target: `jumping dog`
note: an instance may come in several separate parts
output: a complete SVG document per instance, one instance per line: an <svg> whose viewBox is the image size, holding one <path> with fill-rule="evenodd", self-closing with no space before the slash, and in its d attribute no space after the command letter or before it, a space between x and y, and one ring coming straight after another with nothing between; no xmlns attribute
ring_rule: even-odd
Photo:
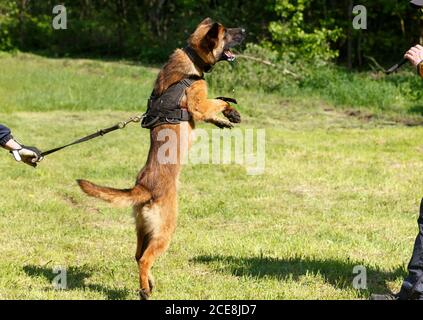
<svg viewBox="0 0 423 320"><path fill-rule="evenodd" d="M243 28L226 28L208 17L199 24L194 32L188 39L188 46L183 49L177 49L170 57L159 73L153 91L154 97L161 97L168 90L185 79L196 79L193 83L186 87L179 102L181 109L187 111L190 116L188 120L177 123L159 122L159 125L151 127L150 134L150 148L146 164L139 173L134 188L120 190L112 188L99 186L85 180L77 180L80 187L87 195L98 198L116 205L127 206L132 206L136 223L137 245L135 257L139 267L140 299L148 299L151 295L154 286L154 282L150 271L157 257L168 249L176 225L178 206L177 197L178 181L183 157L187 154L192 141L191 133L195 127L195 123L201 121L211 123L221 128L231 128L234 123L239 123L241 119L239 112L223 99L209 99L204 73L209 71L218 61L233 61L236 57L231 51L232 47L241 44L247 34ZM171 130L177 137L174 147L177 152L176 163L163 163L158 155L160 148L166 142L159 137L161 130ZM228 120L217 115L222 113Z"/></svg>

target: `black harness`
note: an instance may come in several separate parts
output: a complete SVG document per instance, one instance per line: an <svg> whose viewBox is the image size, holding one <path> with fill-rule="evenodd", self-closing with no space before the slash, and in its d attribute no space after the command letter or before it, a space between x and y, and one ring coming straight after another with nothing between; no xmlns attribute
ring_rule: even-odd
<svg viewBox="0 0 423 320"><path fill-rule="evenodd" d="M181 108L181 103L186 89L190 87L195 82L204 78L197 76L193 76L184 79L179 82L172 85L160 96L154 96L154 90L148 101L147 110L143 118L141 125L144 128L150 129L163 124L178 124L183 121L191 121L191 114L185 108ZM184 51L190 59L197 67L205 72L209 72L211 69L211 65L205 63L192 47L185 47Z"/></svg>
<svg viewBox="0 0 423 320"><path fill-rule="evenodd" d="M181 107L181 103L186 89L190 87L194 82L200 80L200 78L186 78L168 88L161 96L155 96L154 92L149 99L147 109L141 124L143 128L151 129L162 124L178 124L182 121L191 121L191 116L187 109Z"/></svg>

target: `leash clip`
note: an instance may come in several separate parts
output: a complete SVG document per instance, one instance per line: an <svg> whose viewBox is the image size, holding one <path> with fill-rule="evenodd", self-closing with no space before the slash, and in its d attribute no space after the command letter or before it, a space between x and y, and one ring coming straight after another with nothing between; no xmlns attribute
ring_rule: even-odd
<svg viewBox="0 0 423 320"><path fill-rule="evenodd" d="M132 117L126 121L119 122L118 127L119 125L119 129L124 129L128 124L134 122L132 123L137 123L141 121L145 116L144 115L142 116L136 116Z"/></svg>

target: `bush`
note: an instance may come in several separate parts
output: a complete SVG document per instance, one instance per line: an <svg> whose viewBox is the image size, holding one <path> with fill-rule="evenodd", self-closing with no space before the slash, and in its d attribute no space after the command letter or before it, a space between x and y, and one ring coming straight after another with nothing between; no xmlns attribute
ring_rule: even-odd
<svg viewBox="0 0 423 320"><path fill-rule="evenodd" d="M221 95L231 95L234 90L245 90L268 94L275 94L281 97L302 99L306 97L322 101L333 107L343 109L366 109L377 114L385 113L386 115L401 114L423 115L423 106L420 102L423 96L422 83L413 70L404 70L400 73L387 77L382 72L352 72L343 67L337 66L333 63L317 63L303 62L290 63L281 59L277 52L255 45L249 44L244 52L240 55L235 64L221 63L216 66L216 70L206 77L212 91Z"/></svg>
<svg viewBox="0 0 423 320"><path fill-rule="evenodd" d="M212 89L215 88L220 91L230 92L237 88L256 90L269 93L274 92L281 92L294 89L298 86L301 76L299 75L302 71L301 64L289 63L279 58L278 53L267 48L252 44L247 44L246 49L238 57L237 61L233 64L223 63L217 64L215 68L217 72L212 72L207 78Z"/></svg>
<svg viewBox="0 0 423 320"><path fill-rule="evenodd" d="M0 51L9 51L15 49L13 41L13 36L11 30L15 29L16 21L14 18L17 12L16 3L14 2L6 2L0 4Z"/></svg>
<svg viewBox="0 0 423 320"><path fill-rule="evenodd" d="M338 56L338 51L331 49L330 44L336 41L341 35L341 28L327 29L323 24L317 27L305 23L304 18L304 11L313 2L310 0L277 0L275 6L275 11L278 15L280 19L270 23L269 27L272 37L272 42L268 42L267 45L278 52L281 57L286 60L297 61L311 61L328 61Z"/></svg>

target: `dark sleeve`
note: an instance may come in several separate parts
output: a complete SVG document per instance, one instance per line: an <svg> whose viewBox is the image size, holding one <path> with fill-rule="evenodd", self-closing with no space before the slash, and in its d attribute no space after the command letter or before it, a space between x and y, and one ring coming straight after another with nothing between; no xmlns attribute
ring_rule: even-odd
<svg viewBox="0 0 423 320"><path fill-rule="evenodd" d="M3 146L11 139L12 139L11 133L10 129L0 124L0 145Z"/></svg>

